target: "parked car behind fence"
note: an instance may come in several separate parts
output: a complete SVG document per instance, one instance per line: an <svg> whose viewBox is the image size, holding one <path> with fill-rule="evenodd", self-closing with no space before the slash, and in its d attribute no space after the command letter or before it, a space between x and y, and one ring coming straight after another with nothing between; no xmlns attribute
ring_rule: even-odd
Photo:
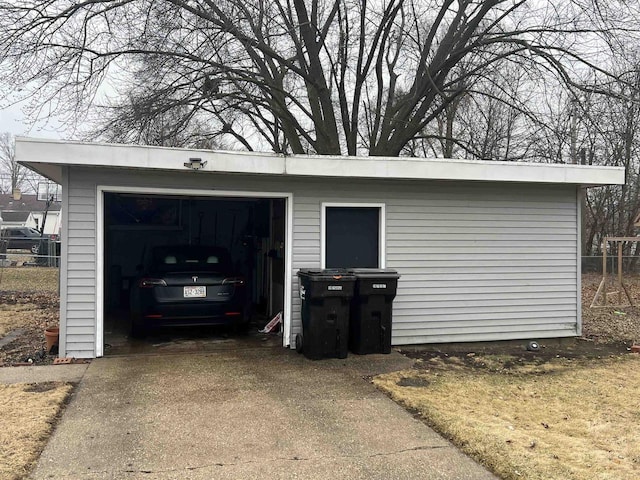
<svg viewBox="0 0 640 480"><path fill-rule="evenodd" d="M3 227L0 235L2 239L7 241L7 249L18 249L29 250L33 253L38 253L40 243L42 239L49 239L49 235L42 236L40 232L34 228L24 227Z"/></svg>

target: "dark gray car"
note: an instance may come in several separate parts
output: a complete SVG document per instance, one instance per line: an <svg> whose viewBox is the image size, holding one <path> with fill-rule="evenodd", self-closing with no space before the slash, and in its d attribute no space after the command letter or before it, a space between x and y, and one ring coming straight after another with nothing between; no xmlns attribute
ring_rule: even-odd
<svg viewBox="0 0 640 480"><path fill-rule="evenodd" d="M38 253L40 243L42 239L41 233L37 229L26 227L3 227L1 233L2 239L7 241L7 249L24 249L29 250L33 253Z"/></svg>
<svg viewBox="0 0 640 480"><path fill-rule="evenodd" d="M144 336L147 331L155 328L171 326L228 325L240 330L246 329L249 321L249 305L247 301L245 280L233 272L231 259L228 250L220 247L177 245L154 247L147 257L145 264L140 266L139 275L131 289L131 305L132 335L136 337Z"/></svg>

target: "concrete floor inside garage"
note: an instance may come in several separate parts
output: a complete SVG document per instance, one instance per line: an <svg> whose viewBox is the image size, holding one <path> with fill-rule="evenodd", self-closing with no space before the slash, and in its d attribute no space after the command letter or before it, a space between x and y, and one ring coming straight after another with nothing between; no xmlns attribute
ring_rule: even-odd
<svg viewBox="0 0 640 480"><path fill-rule="evenodd" d="M216 352L220 351L278 347L282 347L282 332L268 333L261 333L257 330L262 328L269 322L268 318L261 316L252 318L251 327L248 332L240 334L227 327L221 326L208 326L184 328L165 328L150 332L145 338L135 339L130 336L127 319L112 314L105 318L104 343L104 356L164 354Z"/></svg>

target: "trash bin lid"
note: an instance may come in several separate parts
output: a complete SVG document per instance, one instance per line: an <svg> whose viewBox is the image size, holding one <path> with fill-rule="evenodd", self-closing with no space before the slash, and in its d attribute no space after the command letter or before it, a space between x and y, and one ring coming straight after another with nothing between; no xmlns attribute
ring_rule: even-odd
<svg viewBox="0 0 640 480"><path fill-rule="evenodd" d="M296 273L300 277L307 277L311 281L321 281L328 280L332 281L339 280L352 281L356 278L353 273L345 269L320 269L303 268Z"/></svg>
<svg viewBox="0 0 640 480"><path fill-rule="evenodd" d="M400 276L395 269L386 268L382 269L378 268L353 268L346 270L350 273L354 275L358 278L377 278L379 277L384 278L400 278Z"/></svg>

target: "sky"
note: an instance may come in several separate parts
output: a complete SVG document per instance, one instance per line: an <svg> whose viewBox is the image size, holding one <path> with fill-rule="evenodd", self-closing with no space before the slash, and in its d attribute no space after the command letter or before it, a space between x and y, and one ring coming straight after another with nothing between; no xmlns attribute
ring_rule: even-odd
<svg viewBox="0 0 640 480"><path fill-rule="evenodd" d="M37 122L33 126L27 120L21 109L20 105L14 105L6 107L3 103L0 107L0 133L9 133L15 136L23 136L35 138L62 139L66 134L55 121L51 122ZM23 193L36 193L31 189L35 187L35 183L41 181L37 179L30 182L25 182L23 189ZM6 176L0 175L0 182L4 183L6 188L7 179Z"/></svg>
<svg viewBox="0 0 640 480"><path fill-rule="evenodd" d="M64 135L64 131L60 131L60 125L54 121L42 122L37 122L33 126L27 120L21 109L21 104L0 108L0 133L6 132L16 136L25 136L37 138L63 139Z"/></svg>

